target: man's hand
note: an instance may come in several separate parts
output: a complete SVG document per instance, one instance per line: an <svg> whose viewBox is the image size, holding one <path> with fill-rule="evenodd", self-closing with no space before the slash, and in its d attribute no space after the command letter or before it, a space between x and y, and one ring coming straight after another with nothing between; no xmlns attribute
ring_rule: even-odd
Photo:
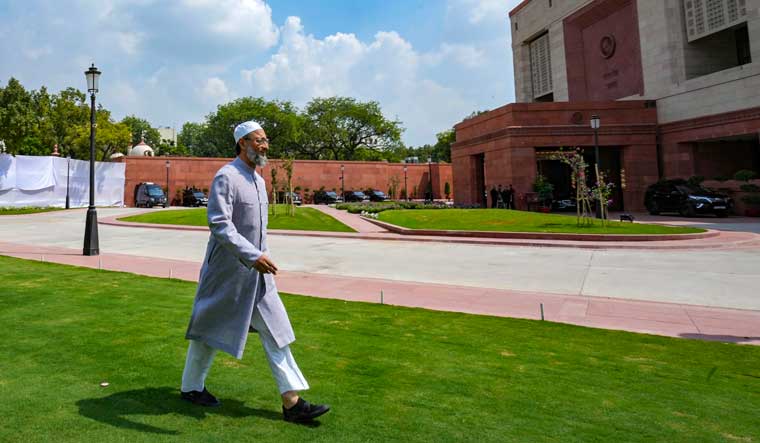
<svg viewBox="0 0 760 443"><path fill-rule="evenodd" d="M259 272L265 274L272 273L270 274L276 275L277 271L278 270L276 266L266 255L262 255L255 263L254 261L253 267Z"/></svg>

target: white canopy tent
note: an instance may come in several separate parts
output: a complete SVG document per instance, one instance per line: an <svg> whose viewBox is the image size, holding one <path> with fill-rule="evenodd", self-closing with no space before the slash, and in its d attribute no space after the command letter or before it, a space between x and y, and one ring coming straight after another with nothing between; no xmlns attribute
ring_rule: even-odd
<svg viewBox="0 0 760 443"><path fill-rule="evenodd" d="M14 156L0 153L0 207L65 207L68 174L68 188L71 207L87 207L89 203L89 161L62 158L53 156ZM95 162L95 206L124 206L125 163Z"/></svg>

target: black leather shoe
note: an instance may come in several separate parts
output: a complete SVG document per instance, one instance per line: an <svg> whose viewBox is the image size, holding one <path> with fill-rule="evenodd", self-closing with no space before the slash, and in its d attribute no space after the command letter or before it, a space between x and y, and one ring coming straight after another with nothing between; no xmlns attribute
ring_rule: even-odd
<svg viewBox="0 0 760 443"><path fill-rule="evenodd" d="M252 326L249 325L249 327L248 332L251 333L258 333L258 331Z"/></svg>
<svg viewBox="0 0 760 443"><path fill-rule="evenodd" d="M329 405L317 405L311 404L302 398L299 398L298 402L292 407L288 409L283 406L283 416L285 421L301 423L310 421L324 414L330 410Z"/></svg>
<svg viewBox="0 0 760 443"><path fill-rule="evenodd" d="M209 407L216 407L221 405L221 402L217 399L204 387L203 391L197 391L181 392L181 398L194 404Z"/></svg>

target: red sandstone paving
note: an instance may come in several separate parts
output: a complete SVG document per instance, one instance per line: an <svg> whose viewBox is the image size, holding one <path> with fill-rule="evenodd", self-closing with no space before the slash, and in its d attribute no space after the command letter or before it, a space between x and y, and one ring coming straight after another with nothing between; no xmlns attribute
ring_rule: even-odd
<svg viewBox="0 0 760 443"><path fill-rule="evenodd" d="M546 320L593 327L680 337L725 341L760 345L760 311L747 311L663 303L615 299L466 287L292 272L281 272L277 277L277 285L280 291L319 297L379 303L382 289L385 304L478 314L520 318L539 319L542 303ZM40 247L0 242L0 254L21 258L120 271L165 278L170 277L197 282L201 263L106 253L93 257L82 256L79 250L49 247Z"/></svg>

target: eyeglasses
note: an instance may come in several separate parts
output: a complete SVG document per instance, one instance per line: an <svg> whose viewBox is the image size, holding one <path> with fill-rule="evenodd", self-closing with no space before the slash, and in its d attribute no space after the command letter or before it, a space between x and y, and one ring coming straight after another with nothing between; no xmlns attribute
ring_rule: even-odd
<svg viewBox="0 0 760 443"><path fill-rule="evenodd" d="M254 138L244 137L244 139L249 141L253 140L255 143L260 144L269 144L269 141L271 141L267 138Z"/></svg>

